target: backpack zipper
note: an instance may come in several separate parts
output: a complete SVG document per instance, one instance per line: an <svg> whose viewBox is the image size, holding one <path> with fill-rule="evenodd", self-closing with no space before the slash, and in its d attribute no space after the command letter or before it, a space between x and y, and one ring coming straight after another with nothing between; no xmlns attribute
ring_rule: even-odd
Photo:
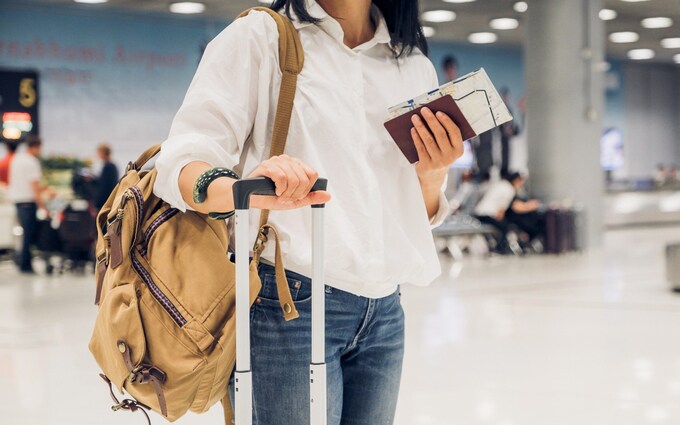
<svg viewBox="0 0 680 425"><path fill-rule="evenodd" d="M134 253L131 254L132 266L135 271L148 287L153 297L159 302L161 306L170 316L180 328L184 326L187 322L187 321L177 308L155 283L149 273L142 265Z"/></svg>
<svg viewBox="0 0 680 425"><path fill-rule="evenodd" d="M135 271L145 283L149 289L153 297L159 302L161 306L170 316L181 329L187 322L187 321L177 308L155 283L149 272L145 269L137 258L133 248L130 255L132 266ZM126 193L126 199L133 199L137 207L137 226L135 226L135 232L132 241L136 241L137 230L141 225L143 218L143 195L140 189L136 186L131 186Z"/></svg>
<svg viewBox="0 0 680 425"><path fill-rule="evenodd" d="M159 227L177 214L179 210L175 208L169 208L158 216L148 227L144 233L142 238L142 242L140 248L140 253L144 256L146 256L148 249L148 245L152 236Z"/></svg>

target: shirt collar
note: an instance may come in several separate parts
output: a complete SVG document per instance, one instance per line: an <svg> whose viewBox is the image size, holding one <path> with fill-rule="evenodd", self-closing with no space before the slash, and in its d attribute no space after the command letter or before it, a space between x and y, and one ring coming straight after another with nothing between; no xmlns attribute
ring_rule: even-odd
<svg viewBox="0 0 680 425"><path fill-rule="evenodd" d="M323 9L316 0L306 0L306 9L311 16L320 20L319 27L325 32L339 42L344 43L344 33L340 24ZM385 19L377 6L373 4L371 7L371 15L374 22L377 22L377 27L373 38L354 49L362 50L366 50L378 44L387 44L391 42L391 37ZM293 10L290 11L293 18L293 23L296 29L304 28L314 24L307 22L301 22Z"/></svg>

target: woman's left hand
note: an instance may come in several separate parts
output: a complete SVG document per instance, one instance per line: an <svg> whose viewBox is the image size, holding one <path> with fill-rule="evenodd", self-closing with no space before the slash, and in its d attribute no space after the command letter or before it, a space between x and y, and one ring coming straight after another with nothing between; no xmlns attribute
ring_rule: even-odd
<svg viewBox="0 0 680 425"><path fill-rule="evenodd" d="M442 112L433 113L429 108L425 107L420 110L424 120L417 114L412 117L412 122L414 126L410 131L420 159L416 165L416 171L420 179L439 178L443 179L450 165L463 155L464 150L462 136L459 128L448 115Z"/></svg>

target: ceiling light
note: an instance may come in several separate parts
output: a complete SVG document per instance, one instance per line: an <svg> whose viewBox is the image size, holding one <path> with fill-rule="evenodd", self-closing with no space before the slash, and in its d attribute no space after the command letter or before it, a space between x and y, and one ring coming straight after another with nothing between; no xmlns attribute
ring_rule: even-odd
<svg viewBox="0 0 680 425"><path fill-rule="evenodd" d="M443 0L444 2L449 3L456 3L454 4L463 3L468 3L476 1L477 0Z"/></svg>
<svg viewBox="0 0 680 425"><path fill-rule="evenodd" d="M680 54L677 54L673 56L673 59L675 63L680 64Z"/></svg>
<svg viewBox="0 0 680 425"><path fill-rule="evenodd" d="M183 14L195 14L202 13L205 9L205 5L201 3L191 2L179 2L170 4L169 8L170 12L174 13Z"/></svg>
<svg viewBox="0 0 680 425"><path fill-rule="evenodd" d="M73 0L77 3L92 4L100 4L108 2L108 0Z"/></svg>
<svg viewBox="0 0 680 425"><path fill-rule="evenodd" d="M680 48L680 37L676 37L672 38L666 38L661 40L661 46L664 48L671 49Z"/></svg>
<svg viewBox="0 0 680 425"><path fill-rule="evenodd" d="M519 24L518 20L513 18L498 18L490 21L491 28L499 30L507 30L514 29L518 28Z"/></svg>
<svg viewBox="0 0 680 425"><path fill-rule="evenodd" d="M651 59L655 56L655 52L653 50L649 49L633 49L628 51L627 55L630 59L635 60L644 60Z"/></svg>
<svg viewBox="0 0 680 425"><path fill-rule="evenodd" d="M528 10L528 6L527 2L523 1L519 1L515 3L513 7L514 10L519 13L523 13L527 11Z"/></svg>
<svg viewBox="0 0 680 425"><path fill-rule="evenodd" d="M618 15L616 11L611 9L601 9L599 13L599 18L604 21L615 20Z"/></svg>
<svg viewBox="0 0 680 425"><path fill-rule="evenodd" d="M478 32L472 33L468 36L468 41L475 44L487 44L496 42L498 37L495 33L489 32Z"/></svg>
<svg viewBox="0 0 680 425"><path fill-rule="evenodd" d="M634 2L639 2L650 1L648 0L623 0L621 1L633 3Z"/></svg>
<svg viewBox="0 0 680 425"><path fill-rule="evenodd" d="M456 13L452 11L446 10L432 10L423 12L421 16L423 20L436 23L448 22L452 21L456 19Z"/></svg>
<svg viewBox="0 0 680 425"><path fill-rule="evenodd" d="M424 36L430 38L428 37L433 37L436 33L436 32L435 28L428 26L424 26L422 27Z"/></svg>
<svg viewBox="0 0 680 425"><path fill-rule="evenodd" d="M626 31L628 32L614 32L609 35L609 40L614 43L631 43L639 41L639 35L634 32Z"/></svg>
<svg viewBox="0 0 680 425"><path fill-rule="evenodd" d="M653 17L651 18L646 18L641 21L641 25L646 28L652 29L663 28L667 28L673 26L673 19L666 17Z"/></svg>

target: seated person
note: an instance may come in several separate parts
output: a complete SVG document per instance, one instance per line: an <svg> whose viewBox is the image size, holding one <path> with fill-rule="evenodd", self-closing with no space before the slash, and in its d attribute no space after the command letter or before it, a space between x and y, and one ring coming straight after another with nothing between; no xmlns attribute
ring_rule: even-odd
<svg viewBox="0 0 680 425"><path fill-rule="evenodd" d="M533 199L525 200L516 195L505 213L505 221L508 225L512 224L516 226L528 236L528 240L522 242L529 242L543 235L545 230L545 214L540 211L541 207L540 201ZM514 173L507 178L518 193L527 181L519 173Z"/></svg>
<svg viewBox="0 0 680 425"><path fill-rule="evenodd" d="M500 252L506 252L508 247L506 237L508 230L508 225L505 219L506 212L510 207L517 194L517 189L512 182L518 180L517 176L521 181L521 177L517 172L504 179L491 184L486 192L474 210L474 216L483 223L491 225L500 232L500 237L496 238L496 250Z"/></svg>

